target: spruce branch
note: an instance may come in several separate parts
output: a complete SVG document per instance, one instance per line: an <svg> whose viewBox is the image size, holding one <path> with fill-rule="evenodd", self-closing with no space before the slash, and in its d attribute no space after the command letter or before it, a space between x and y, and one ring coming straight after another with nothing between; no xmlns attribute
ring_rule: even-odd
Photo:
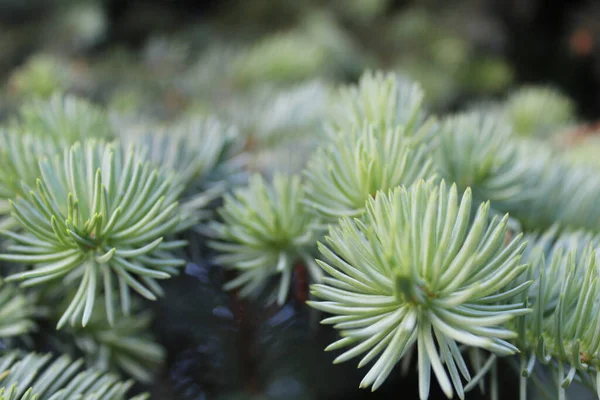
<svg viewBox="0 0 600 400"><path fill-rule="evenodd" d="M0 358L0 395L3 400L57 400L70 399L93 400L144 400L150 397L146 394L131 397L127 395L134 382L130 381L120 381L115 375L103 373L94 369L83 369L83 360L72 361L69 357L64 355L54 359L51 354L23 353L14 351L3 354Z"/></svg>
<svg viewBox="0 0 600 400"><path fill-rule="evenodd" d="M359 386L377 389L386 379L397 362L404 357L416 346L419 366L420 398L426 399L429 393L431 368L445 394L451 398L455 392L464 399L463 380L470 381L471 377L459 348L460 344L482 348L501 356L517 353L518 349L508 341L516 337L517 333L503 327L505 323L528 312L518 297L532 283L527 281L517 288L508 286L528 268L519 261L525 246L520 234L505 245L508 217L488 219L489 203L481 204L473 221L470 220L472 199L470 189L465 190L461 201L455 184L449 190L443 181L439 186L421 181L408 188L402 186L387 192L378 192L376 197L369 199L364 217L357 219L343 218L337 226L332 226L326 239L328 246L319 245L325 260L318 263L327 275L320 284L311 285L312 293L321 300L308 302L312 307L334 315L321 322L335 326L343 337L325 350L333 350L350 347L334 361L343 362L364 354L359 367L376 360ZM502 299L510 302L499 305Z"/></svg>
<svg viewBox="0 0 600 400"><path fill-rule="evenodd" d="M554 212L555 220L566 227L590 229L594 231L600 231L600 208L597 201L600 190L600 178L595 169L584 166L578 166L570 167L565 161L555 161L547 165L551 178L546 183L558 201L557 208L547 212ZM547 201L546 207L551 206L551 201ZM543 199L537 198L537 202L541 203Z"/></svg>
<svg viewBox="0 0 600 400"><path fill-rule="evenodd" d="M528 173L525 177L525 186L530 195L512 211L512 215L521 221L525 229L532 231L540 231L548 229L557 223L563 229L585 229L597 232L600 228L600 208L597 201L600 191L600 179L595 168L582 165L574 165L563 159L559 153L539 143L520 143L525 149L522 154L531 154L524 160Z"/></svg>
<svg viewBox="0 0 600 400"><path fill-rule="evenodd" d="M90 321L98 291L106 295L106 312L109 323L114 324L114 297L120 298L122 311L127 315L130 310L130 288L151 301L162 293L157 280L170 278L184 262L171 255L170 251L185 244L177 241L165 241L164 236L174 233L180 219L177 200L183 188L170 175L143 159L140 152L133 148L124 151L118 144L92 140L82 144L77 143L58 156L40 161L41 178L37 180L37 190L26 190L27 196L17 198L12 204L14 217L26 231L24 234L5 232L14 243L8 247L8 253L0 255L2 260L33 265L33 269L8 276L7 281L20 281L24 288L60 279L67 285L76 284L78 289L69 306L58 323L59 330L69 321L72 326L79 322L84 326ZM115 296L115 277L120 289Z"/></svg>
<svg viewBox="0 0 600 400"><path fill-rule="evenodd" d="M210 245L221 253L215 260L227 268L235 269L240 273L237 277L226 284L225 289L240 289L239 293L242 297L255 296L264 291L273 276L279 277L278 289L272 294L271 299L282 305L287 298L291 282L293 266L299 262L304 263L313 281L319 281L321 273L313 258L314 246L320 232L319 222L304 203L304 189L299 176L288 177L277 174L269 184L259 175L255 175L250 180L249 187L237 189L232 195L226 195L223 207L218 211L224 222L213 222L210 226L214 232L215 240Z"/></svg>
<svg viewBox="0 0 600 400"><path fill-rule="evenodd" d="M75 345L85 356L86 363L89 367L104 371L120 371L140 382L150 383L155 373L162 364L165 357L165 349L154 341L149 331L153 316L149 310L142 310L138 302L134 302L134 314L127 316L116 310L115 322L112 326L107 323L103 310L94 313L86 327L70 327L66 332ZM99 297L99 308L105 308L104 304Z"/></svg>
<svg viewBox="0 0 600 400"><path fill-rule="evenodd" d="M38 400L38 396L33 394L31 389L30 389L20 397L17 386L14 385L9 388L1 387L0 390L0 399L5 400Z"/></svg>
<svg viewBox="0 0 600 400"><path fill-rule="evenodd" d="M0 338L4 339L22 336L36 329L34 319L36 312L36 307L33 301L20 290L11 284L1 283L0 290Z"/></svg>
<svg viewBox="0 0 600 400"><path fill-rule="evenodd" d="M338 218L358 216L364 212L365 202L379 190L385 191L400 185L409 185L420 179L433 178L434 169L425 145L415 146L409 145L404 128L380 128L370 125L362 128L354 128L354 140L348 137L347 132L339 132L327 147L319 149L308 162L305 172L307 179L307 205L314 209L319 215L328 221L333 222Z"/></svg>
<svg viewBox="0 0 600 400"><path fill-rule="evenodd" d="M433 158L438 174L445 179L456 182L459 188L471 187L476 202L490 200L493 209L497 212L510 212L512 217L526 230L545 230L558 223L563 229L589 229L597 232L600 227L600 208L595 200L600 193L600 181L595 168L583 165L573 165L548 143L520 138L513 134L510 126L500 114L481 111L472 111L447 118L441 124L439 134L434 144L435 148Z"/></svg>
<svg viewBox="0 0 600 400"><path fill-rule="evenodd" d="M159 127L150 127L135 125L118 130L122 142L125 146L132 145L145 149L147 158L154 163L175 172L175 176L188 190L197 188L201 186L210 186L211 181L222 179L235 172L236 167L234 158L240 150L239 135L236 128L224 123L213 117L204 118L188 118L173 126Z"/></svg>
<svg viewBox="0 0 600 400"><path fill-rule="evenodd" d="M347 132L349 134L358 127L366 125L372 125L380 129L401 127L406 141L414 144L426 142L431 139L435 132L436 124L435 118L431 117L427 118L422 108L425 94L419 84L407 80L403 80L394 74L378 72L367 71L362 76L357 86L350 86L341 89L338 95L334 100L328 116L330 130Z"/></svg>
<svg viewBox="0 0 600 400"><path fill-rule="evenodd" d="M2 220L0 226L5 229L14 227L15 221L9 216L11 209L10 200L20 195L24 195L23 185L34 186L37 178L41 175L38 164L40 158L44 156L53 156L60 151L51 139L30 134L17 132L13 130L1 130L0 135L0 168L3 172L0 176L0 216Z"/></svg>
<svg viewBox="0 0 600 400"><path fill-rule="evenodd" d="M600 395L597 385L600 368L600 305L597 300L599 275L597 249L600 242L598 237L582 231L568 232L557 235L555 227L538 237L532 236L530 245L525 257L531 264L530 276L534 279L534 284L523 295L526 302L533 310L532 314L525 315L512 322L519 334L516 344L522 352L521 363L522 386L521 393L526 396L527 379L533 376L536 363L547 365L556 372L554 381L559 398L565 398L565 391L575 379L586 383Z"/></svg>
<svg viewBox="0 0 600 400"><path fill-rule="evenodd" d="M200 220L206 218L212 214L206 211L206 206L224 192L242 173L243 159L241 155L241 138L236 128L213 117L205 118L187 118L172 126L152 127L136 124L119 129L122 143L126 146L134 146L144 149L147 158L155 164L173 172L173 176L184 188L181 200L181 207L186 216L182 220L181 230L194 225Z"/></svg>
<svg viewBox="0 0 600 400"><path fill-rule="evenodd" d="M501 119L493 115L480 112L470 112L448 117L441 122L436 147L434 160L440 176L450 182L456 182L460 191L464 191L467 187L471 188L476 206L483 201L491 201L492 207L501 212L512 211L532 193L526 191L527 175L530 171L519 146L511 136L512 132L510 126Z"/></svg>
<svg viewBox="0 0 600 400"><path fill-rule="evenodd" d="M22 105L18 112L18 118L14 123L19 131L53 139L59 145L69 145L81 140L89 138L110 139L114 137L108 117L104 110L86 100L72 95L57 93L46 100L42 99L33 99Z"/></svg>

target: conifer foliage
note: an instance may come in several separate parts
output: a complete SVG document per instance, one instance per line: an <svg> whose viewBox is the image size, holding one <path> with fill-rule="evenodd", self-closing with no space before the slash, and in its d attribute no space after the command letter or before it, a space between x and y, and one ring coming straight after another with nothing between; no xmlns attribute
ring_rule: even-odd
<svg viewBox="0 0 600 400"><path fill-rule="evenodd" d="M0 285L0 336L9 348L0 355L0 398L5 400L112 399L146 399L148 394L132 394L133 382L151 382L166 354L150 333L152 315L147 305L164 295L162 282L179 274L192 252L206 251L226 278L223 293L250 301L263 301L276 310L292 300L322 323L305 329L332 329L339 337L324 350L337 352L334 363L356 363L367 370L356 386L378 390L388 379L398 379L397 364L417 370L419 398L427 399L434 384L448 397L465 398L491 380L490 390L497 396L499 359L514 366L522 400L529 398L543 371L550 371L560 400L575 381L600 395L600 316L599 289L600 177L593 167L571 162L555 145L555 131L572 122L572 103L549 89L517 92L504 102L451 115L435 116L426 111L426 96L419 84L393 74L366 71L358 83L330 92L316 83L281 94L252 108L229 110L217 115L187 116L162 124L123 115L67 93L27 100L0 133L0 202L2 281ZM326 58L321 47L292 35L261 43L235 59L232 82L244 91L274 70L282 72L278 80L298 80L317 71ZM246 164L256 146L268 147L275 167L298 142L305 145L295 156L311 153L290 171ZM33 334L55 335L64 355L41 354L32 343ZM278 49L289 42L316 58L299 65L287 62ZM304 297L298 295L297 271L305 271L308 290ZM316 92L320 109L310 107ZM54 332L38 332L50 322Z"/></svg>

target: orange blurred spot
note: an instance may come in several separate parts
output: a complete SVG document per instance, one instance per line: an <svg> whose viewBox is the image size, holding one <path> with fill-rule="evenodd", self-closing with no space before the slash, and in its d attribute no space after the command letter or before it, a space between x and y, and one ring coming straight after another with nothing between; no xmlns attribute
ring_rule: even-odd
<svg viewBox="0 0 600 400"><path fill-rule="evenodd" d="M581 56L585 56L589 55L593 48L594 43L594 39L591 33L584 28L580 28L575 31L571 35L569 39L571 49L576 55Z"/></svg>

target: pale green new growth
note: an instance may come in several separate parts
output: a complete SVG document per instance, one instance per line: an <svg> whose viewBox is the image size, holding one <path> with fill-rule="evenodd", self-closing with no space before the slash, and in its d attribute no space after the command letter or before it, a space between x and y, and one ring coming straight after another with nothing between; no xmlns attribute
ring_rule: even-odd
<svg viewBox="0 0 600 400"><path fill-rule="evenodd" d="M421 88L412 82L399 81L395 75L368 72L361 78L358 87L345 87L335 99L328 117L329 136L318 151L309 159L305 172L307 179L308 204L322 217L332 223L339 217L358 216L363 212L366 200L380 190L384 191L400 185L409 185L419 179L433 178L434 174L430 152L432 136L436 127L434 119L425 119L421 108L424 96Z"/></svg>
<svg viewBox="0 0 600 400"><path fill-rule="evenodd" d="M409 185L418 180L430 178L434 170L425 145L410 146L403 127L391 128L380 128L371 125L357 129L353 139L348 137L347 132L339 132L329 146L316 152L309 161L305 173L307 177L307 204L321 216L332 222L339 217L357 216L363 213L366 200L372 196L379 190L388 190L400 185Z"/></svg>
<svg viewBox="0 0 600 400"><path fill-rule="evenodd" d="M361 78L357 86L344 87L334 100L328 117L331 129L348 133L348 140L353 140L351 134L358 126L371 125L380 129L401 127L406 141L413 144L427 142L434 133L436 125L433 118L425 119L425 115L422 110L424 95L422 88L417 84L409 81L401 80L393 74L366 72Z"/></svg>
<svg viewBox="0 0 600 400"><path fill-rule="evenodd" d="M429 394L431 368L445 394L450 398L455 394L464 399L463 380L470 381L471 377L459 348L461 344L486 349L499 355L510 355L519 351L509 340L517 337L516 333L503 327L506 322L529 311L516 296L527 290L531 282L527 281L515 288L507 287L528 268L520 263L520 255L525 247L520 235L506 243L507 217L488 219L489 203L483 203L471 222L471 191L466 189L460 201L455 185L448 190L443 181L439 186L421 181L408 189L402 186L388 192L378 192L376 198L368 200L366 213L359 219L343 218L338 226L331 227L327 239L328 247L321 245L320 250L326 260L318 263L328 275L321 283L312 285L312 293L322 300L309 303L313 308L335 315L322 321L340 330L342 338L326 349L331 350L350 347L335 360L340 363L362 355L359 367L375 361L361 383L361 387L372 386L374 391L382 384L398 361L409 354L415 345L418 356L420 397L425 400Z"/></svg>
<svg viewBox="0 0 600 400"><path fill-rule="evenodd" d="M143 159L135 149L122 150L120 145L94 141L66 148L63 155L40 161L41 178L37 180L37 190L27 190L27 196L17 198L13 203L13 216L27 232L5 234L15 243L8 247L9 253L0 255L1 260L35 265L33 269L8 276L7 281L22 281L21 287L29 287L60 278L67 285L77 285L78 289L69 306L58 323L59 329L69 321L73 325L79 321L84 327L90 319L98 291L106 294L106 311L109 322L114 323L114 301L120 297L123 313L129 314L131 288L147 299L154 300L162 291L156 280L169 278L183 262L170 254L170 250L182 246L182 241L164 241L164 236L174 233L179 221L177 199L182 189L170 176ZM119 294L115 296L115 277Z"/></svg>
<svg viewBox="0 0 600 400"><path fill-rule="evenodd" d="M281 175L275 175L272 183L266 183L261 176L256 175L251 178L249 187L236 190L233 195L226 195L224 205L219 211L224 223L214 222L211 226L217 240L210 245L222 253L215 259L223 266L237 270L239 274L236 278L226 284L225 289L240 289L239 293L242 297L259 295L274 276L279 276L279 286L271 298L281 305L287 299L294 266L298 263L304 264L313 280L318 282L321 273L313 258L314 246L320 232L318 221L304 203L304 190L299 176L286 177Z"/></svg>

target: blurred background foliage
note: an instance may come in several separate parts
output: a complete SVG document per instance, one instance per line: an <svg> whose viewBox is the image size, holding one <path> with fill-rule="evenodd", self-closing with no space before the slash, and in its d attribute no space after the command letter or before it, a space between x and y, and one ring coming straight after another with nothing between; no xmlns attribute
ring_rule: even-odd
<svg viewBox="0 0 600 400"><path fill-rule="evenodd" d="M547 132L543 126L533 126L527 116L544 115L534 121L563 126L568 133L556 139L557 146L569 145L567 159L599 168L600 126L577 123L575 116L590 120L600 114L600 5L585 1L497 0L415 1L381 0L0 0L0 72L3 88L0 98L0 118L6 119L33 97L48 99L57 91L82 96L106 108L117 131L156 121L168 125L186 117L213 114L235 123L245 137L251 169L298 171L313 147L327 101L336 84L356 81L365 69L382 68L421 82L431 111L447 111L470 105L481 107L498 99L508 99L507 114L519 132ZM106 363L119 342L143 330L149 325L160 346L153 354L140 355L145 368L158 368L158 379L149 379L138 365L121 360L120 367L149 382L146 386L156 399L387 399L401 391L408 398L416 398L415 386L390 379L376 394L355 389L360 375L353 365L331 365L334 355L321 351L336 335L328 330L306 330L318 321L302 304L306 291L306 271L295 270L292 299L281 308L243 301L221 290L226 272L209 263L208 249L190 248L186 273L165 283L165 298L153 306L154 320L146 317L121 331L107 332L99 322L68 346L70 331L52 338L36 332L30 340L77 354L102 352L104 358L88 362ZM540 101L529 102L530 92L517 87L549 84L565 96L550 95L540 110ZM504 399L516 396L509 385L503 388ZM45 332L43 318L38 332Z"/></svg>
<svg viewBox="0 0 600 400"><path fill-rule="evenodd" d="M126 111L145 99L149 108L159 107L163 115L172 116L178 113L210 107L214 96L223 96L229 90L250 91L268 81L274 85L286 85L316 78L338 81L354 80L366 68L381 68L399 71L424 84L430 104L440 107L454 107L468 99L497 95L518 84L552 82L576 100L585 115L593 114L600 104L596 94L600 78L599 50L600 30L596 22L600 8L592 2L576 1L565 2L476 0L444 1L354 0L311 0L292 2L281 0L221 1L147 0L1 0L0 5L1 52L0 73L7 75L5 108L20 97L32 94L46 95L57 88L85 94ZM217 85L211 70L219 69L221 79Z"/></svg>

